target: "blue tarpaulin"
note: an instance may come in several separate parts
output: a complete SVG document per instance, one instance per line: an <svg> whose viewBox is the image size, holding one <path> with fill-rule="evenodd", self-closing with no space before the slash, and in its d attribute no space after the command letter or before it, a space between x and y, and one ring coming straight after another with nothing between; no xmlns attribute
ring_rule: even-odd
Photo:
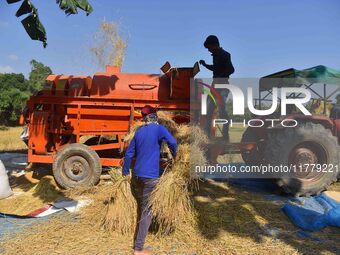
<svg viewBox="0 0 340 255"><path fill-rule="evenodd" d="M313 197L309 197L295 198L294 203L290 202L286 203L282 209L283 211L290 219L294 224L304 230L311 231L319 230L327 226L340 227L340 203L327 196L324 192L323 194Z"/></svg>
<svg viewBox="0 0 340 255"><path fill-rule="evenodd" d="M37 218L33 217L21 216L9 214L0 213L0 241L4 234L9 233L20 232L23 228L33 224L42 223L40 222L46 221L47 218L48 220L48 217ZM64 212L59 212L59 214L63 213Z"/></svg>
<svg viewBox="0 0 340 255"><path fill-rule="evenodd" d="M42 220L42 218L37 218L21 216L0 213L0 240L4 234L9 233L13 233L19 231L24 228L24 227L32 224Z"/></svg>

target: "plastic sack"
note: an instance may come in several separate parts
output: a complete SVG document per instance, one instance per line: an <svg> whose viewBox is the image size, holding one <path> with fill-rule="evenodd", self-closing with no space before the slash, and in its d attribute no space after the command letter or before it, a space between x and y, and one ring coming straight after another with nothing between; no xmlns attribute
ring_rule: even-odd
<svg viewBox="0 0 340 255"><path fill-rule="evenodd" d="M302 198L298 198L296 199L301 205L286 203L282 209L295 225L303 229L303 230L312 231L319 230L327 226L340 227L340 203L327 196L324 192L322 194L314 197Z"/></svg>
<svg viewBox="0 0 340 255"><path fill-rule="evenodd" d="M5 167L1 160L0 161L0 199L3 199L8 197L12 195L13 193L11 189L9 184L8 175L7 175Z"/></svg>

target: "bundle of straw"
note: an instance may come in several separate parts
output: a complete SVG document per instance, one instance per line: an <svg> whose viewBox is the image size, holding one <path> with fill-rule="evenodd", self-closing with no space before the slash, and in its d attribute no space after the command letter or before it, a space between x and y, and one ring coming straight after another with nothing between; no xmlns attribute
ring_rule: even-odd
<svg viewBox="0 0 340 255"><path fill-rule="evenodd" d="M151 194L150 205L152 209L152 213L156 220L159 226L159 233L163 234L167 234L171 232L179 225L185 222L193 221L195 215L189 193L188 186L185 178L178 172L173 171L169 171L163 175L160 179L158 184Z"/></svg>
<svg viewBox="0 0 340 255"><path fill-rule="evenodd" d="M155 218L159 225L159 233L168 233L184 222L193 222L195 215L192 202L190 197L190 193L193 187L197 188L197 176L191 174L190 170L192 161L201 164L205 164L204 152L202 149L202 144L206 143L207 139L205 135L199 127L187 125L179 125L173 121L170 114L165 112L160 111L157 113L159 123L167 128L172 135L176 138L178 145L177 155L175 159L172 158L170 151L166 143L163 143L161 149L161 155L167 155L166 162L173 162L166 167L165 174L162 175L157 186L152 193L150 199L150 207ZM117 230L123 234L129 233L133 230L136 223L136 202L133 197L130 188L130 182L126 179L114 180L115 181L111 198L106 207L106 215L103 221L104 229ZM128 134L124 136L124 141L129 143L138 129L146 124L143 122L138 122L132 128Z"/></svg>
<svg viewBox="0 0 340 255"><path fill-rule="evenodd" d="M164 111L159 111L157 112L158 120L159 124L160 124L167 128L170 133L174 136L176 137L178 132L178 124L172 119L170 114Z"/></svg>
<svg viewBox="0 0 340 255"><path fill-rule="evenodd" d="M106 203L105 211L105 215L102 220L101 224L104 229L110 231L116 231L124 235L133 233L135 229L137 216L137 204L131 190L131 182L130 177L125 177L116 175L115 178L109 200Z"/></svg>
<svg viewBox="0 0 340 255"><path fill-rule="evenodd" d="M203 148L208 139L201 129L197 126L183 125L178 125L165 113L160 114L162 120L162 124L167 127L170 132L176 139L178 144L178 148L176 157L173 161L172 165L169 165L165 172L161 177L156 188L151 194L150 203L153 215L159 224L159 233L166 234L175 229L183 223L187 223L194 224L195 214L190 196L191 190L198 188L198 180L197 175L193 174L192 168L196 165L206 165L206 160Z"/></svg>
<svg viewBox="0 0 340 255"><path fill-rule="evenodd" d="M178 131L178 126L176 122L172 120L170 114L163 111L159 111L157 112L158 120L159 124L160 124L167 128L172 135L176 137L176 135ZM145 125L146 125L146 123L141 121L134 124L129 133L127 133L124 137L124 142L125 142L129 143L132 139L137 130Z"/></svg>
<svg viewBox="0 0 340 255"><path fill-rule="evenodd" d="M190 195L192 190L198 189L198 180L197 176L193 174L190 168L199 161L201 165L206 163L204 153L198 144L191 144L185 143L183 144L179 144L176 157L173 163L165 172L161 177L156 188L151 194L150 203L153 215L159 224L159 234L167 234L181 225L187 223L194 225L195 213ZM194 160L192 157L194 154Z"/></svg>

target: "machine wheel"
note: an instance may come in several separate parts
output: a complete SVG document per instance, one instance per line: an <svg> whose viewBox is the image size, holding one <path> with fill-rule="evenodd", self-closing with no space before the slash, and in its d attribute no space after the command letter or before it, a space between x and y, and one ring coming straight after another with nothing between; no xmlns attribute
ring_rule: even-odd
<svg viewBox="0 0 340 255"><path fill-rule="evenodd" d="M99 182L102 170L100 159L96 152L92 150L87 146L83 144L78 144L74 143L66 146L59 151L56 156L53 165L53 171L54 177L57 183L62 187L66 189L75 187L80 186L90 186L95 185Z"/></svg>
<svg viewBox="0 0 340 255"><path fill-rule="evenodd" d="M262 143L260 143L260 139L256 133L255 133L253 128L249 127L245 130L245 131L242 136L241 142L244 143L254 143L254 142L258 144L257 148L254 149L250 151L246 150L241 150L241 154L244 161L247 165L258 165L264 162L264 147Z"/></svg>
<svg viewBox="0 0 340 255"><path fill-rule="evenodd" d="M337 180L337 170L336 168L339 164L339 154L338 156L339 146L336 137L333 136L330 130L319 124L309 123L305 123L293 128L288 128L277 130L272 130L269 135L265 153L266 159L269 164L279 166L297 166L296 171L291 171L287 176L277 179L277 184L287 193L297 196L308 196L317 194L326 189L329 185Z"/></svg>

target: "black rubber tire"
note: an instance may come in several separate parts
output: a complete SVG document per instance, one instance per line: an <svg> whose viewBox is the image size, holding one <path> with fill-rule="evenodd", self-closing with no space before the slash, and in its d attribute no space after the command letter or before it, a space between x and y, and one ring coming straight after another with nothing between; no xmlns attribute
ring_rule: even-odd
<svg viewBox="0 0 340 255"><path fill-rule="evenodd" d="M277 166L282 165L289 166L290 162L289 158L296 154L291 154L292 152L302 148L313 148L314 152L319 155L324 155L324 162L319 163L337 166L339 165L339 154L338 152L340 148L337 141L337 138L332 135L331 131L320 124L308 123L304 123L294 128L288 128L272 130L269 134L265 154L266 160L269 164ZM277 184L287 193L297 196L309 196L318 194L322 191L326 190L328 186L337 180L337 173L336 169L332 169L332 172L328 167L326 172L321 172L313 171L317 175L315 179L306 177L302 178L295 173L290 173L289 176L276 179Z"/></svg>
<svg viewBox="0 0 340 255"><path fill-rule="evenodd" d="M73 188L80 186L91 186L95 185L99 182L102 170L101 162L98 154L87 146L83 144L78 144L74 143L74 144L67 145L60 150L57 154L53 163L53 174L56 181L61 187L66 189ZM71 162L73 167L77 167L81 169L78 174L73 171L65 164L71 164ZM79 170L76 168L76 172Z"/></svg>
<svg viewBox="0 0 340 255"><path fill-rule="evenodd" d="M260 143L260 139L256 133L255 134L254 128L248 127L245 131L242 136L241 142L244 143L252 143L254 142L258 144L257 148L254 149L250 151L246 150L241 150L241 155L246 165L259 165L263 163L264 163L264 146Z"/></svg>

